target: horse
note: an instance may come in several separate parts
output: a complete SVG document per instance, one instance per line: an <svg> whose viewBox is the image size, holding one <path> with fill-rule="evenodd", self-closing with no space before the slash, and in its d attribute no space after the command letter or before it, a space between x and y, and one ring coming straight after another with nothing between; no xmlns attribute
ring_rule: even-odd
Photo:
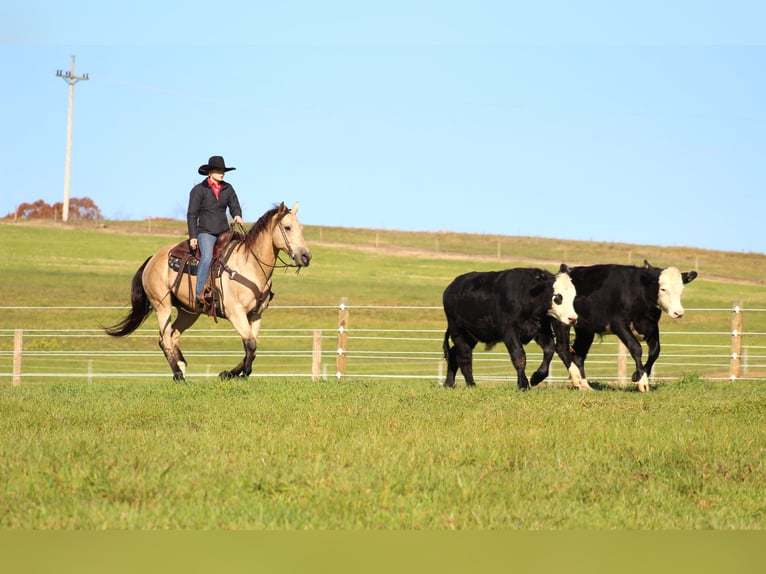
<svg viewBox="0 0 766 574"><path fill-rule="evenodd" d="M245 354L241 362L229 371L222 371L219 375L221 379L249 376L252 372L262 317L273 295L271 291L271 278L282 250L293 262L284 266L301 268L310 265L311 253L304 240L302 226L297 217L298 203L289 210L283 202L263 214L246 233L238 233L225 250L227 256L218 267L215 261L210 273L212 281L217 281L221 317L228 319L242 338ZM169 363L175 381L184 381L188 365L179 346L180 335L194 324L203 311L195 299L196 278L186 273L184 264L176 271L170 266L171 252L178 245L168 245L146 260L137 270L132 280L131 309L123 319L111 327L103 327L106 334L116 337L124 337L135 331L154 309L159 325L159 345ZM173 306L177 311L176 319L170 323ZM220 269L220 277L215 277L216 268Z"/></svg>

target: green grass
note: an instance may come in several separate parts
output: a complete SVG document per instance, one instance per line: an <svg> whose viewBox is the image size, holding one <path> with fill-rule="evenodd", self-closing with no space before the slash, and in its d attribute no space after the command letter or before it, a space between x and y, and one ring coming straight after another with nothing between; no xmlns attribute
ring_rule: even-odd
<svg viewBox="0 0 766 574"><path fill-rule="evenodd" d="M162 529L706 529L762 529L766 520L763 486L766 482L766 384L705 383L694 379L669 385L647 395L614 391L585 394L557 388L522 394L509 387L446 390L433 385L371 381L319 383L284 380L192 384L152 383L87 385L67 384L0 389L0 526L7 528Z"/></svg>
<svg viewBox="0 0 766 574"><path fill-rule="evenodd" d="M132 274L150 253L184 236L177 222L153 222L153 229L109 221L102 227L2 224L4 307L44 305L45 309L0 309L0 372L11 372L12 330L25 329L24 371L44 374L11 388L9 376L0 380L0 529L641 529L761 529L765 526L766 383L759 379L734 383L712 381L713 367L697 372L675 366L673 342L684 342L684 331L728 331L731 302L739 299L749 309L766 307L760 255L564 242L552 240L322 228L306 228L315 260L299 274L277 272L275 307L267 312L253 377L246 381L219 382L213 374L237 361L242 345L228 322L202 319L181 340L196 372L186 384L173 384L157 344L154 317L134 336L119 340L103 337L97 326L118 320L122 310L96 308L126 305ZM326 329L330 373L339 297L350 298L350 329L444 329L444 319L439 309L375 310L363 306L439 306L442 289L457 273L532 264L555 270L564 249L570 262L623 261L628 253L635 264L645 251L655 265L699 266L700 277L686 289L686 309L723 308L721 313L688 312L682 322L663 320L664 344L658 367L666 379L646 394L605 385L593 393L576 393L556 384L518 393L504 352L477 352L477 375L505 377L503 382L481 381L476 389L438 387L435 375L440 359L440 333L408 346L434 355L423 368L429 379L382 380L372 375L384 368L401 368L390 360L362 362L349 355L349 376L341 381L263 375L281 367L306 370L307 357L291 365L278 352L296 344L274 336L279 329ZM401 348L401 342L349 338L354 353ZM91 360L94 374L122 371L136 376L130 379L57 377L57 373L85 372ZM748 331L766 332L766 313L751 312L745 316ZM695 342L718 345L727 336L705 335ZM90 357L94 349L126 355L108 359ZM603 353L615 343L609 336L592 352ZM79 336L60 336L61 328L82 329ZM290 309L300 305L328 306L320 310ZM756 355L759 343L754 334L749 341Z"/></svg>

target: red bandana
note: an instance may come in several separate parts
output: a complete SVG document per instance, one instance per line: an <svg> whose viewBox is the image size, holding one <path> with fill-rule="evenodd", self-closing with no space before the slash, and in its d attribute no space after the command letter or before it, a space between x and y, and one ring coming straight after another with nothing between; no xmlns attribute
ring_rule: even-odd
<svg viewBox="0 0 766 574"><path fill-rule="evenodd" d="M217 200L218 200L220 191L221 189L221 184L216 183L212 178L208 178L208 182L215 195L216 199Z"/></svg>

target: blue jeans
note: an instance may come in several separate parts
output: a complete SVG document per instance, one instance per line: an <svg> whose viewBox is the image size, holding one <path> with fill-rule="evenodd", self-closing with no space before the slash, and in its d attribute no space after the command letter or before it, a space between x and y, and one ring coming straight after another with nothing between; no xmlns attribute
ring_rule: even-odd
<svg viewBox="0 0 766 574"><path fill-rule="evenodd" d="M198 300L203 291L210 269L212 261L214 247L217 239L216 235L205 233L199 233L197 238L198 242L198 248L200 251L200 261L198 267L196 289L196 300Z"/></svg>

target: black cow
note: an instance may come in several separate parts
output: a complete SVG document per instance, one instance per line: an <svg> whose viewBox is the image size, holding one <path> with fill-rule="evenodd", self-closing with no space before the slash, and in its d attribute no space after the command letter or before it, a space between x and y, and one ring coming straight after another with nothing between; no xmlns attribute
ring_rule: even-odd
<svg viewBox="0 0 766 574"><path fill-rule="evenodd" d="M673 318L681 318L685 312L680 300L684 286L698 276L695 271L681 273L676 267L657 268L644 261L644 267L608 264L572 268L570 274L576 290L574 306L579 318L574 328L575 339L570 348L570 330L568 326L555 325L556 351L568 369L572 386L583 389L591 389L585 374L584 363L595 335L615 334L626 346L635 362L636 368L631 380L637 383L640 392L649 391L648 378L660 352L659 320L663 311ZM646 363L642 364L642 348L638 337L646 340L648 351Z"/></svg>
<svg viewBox="0 0 766 574"><path fill-rule="evenodd" d="M532 377L531 384L536 385L546 377L554 348L551 318L569 325L577 320L573 305L575 294L566 266L562 265L557 275L542 269L520 268L494 272L472 272L457 277L444 291L443 304L448 324L443 343L444 355L448 365L445 386L453 387L458 366L468 386L475 386L472 370L472 352L478 342L486 343L488 348L502 341L507 348L518 375L517 385L520 389L527 390L530 384L525 374L526 358L523 346L533 339L541 346L546 358ZM448 346L450 337L454 347Z"/></svg>

